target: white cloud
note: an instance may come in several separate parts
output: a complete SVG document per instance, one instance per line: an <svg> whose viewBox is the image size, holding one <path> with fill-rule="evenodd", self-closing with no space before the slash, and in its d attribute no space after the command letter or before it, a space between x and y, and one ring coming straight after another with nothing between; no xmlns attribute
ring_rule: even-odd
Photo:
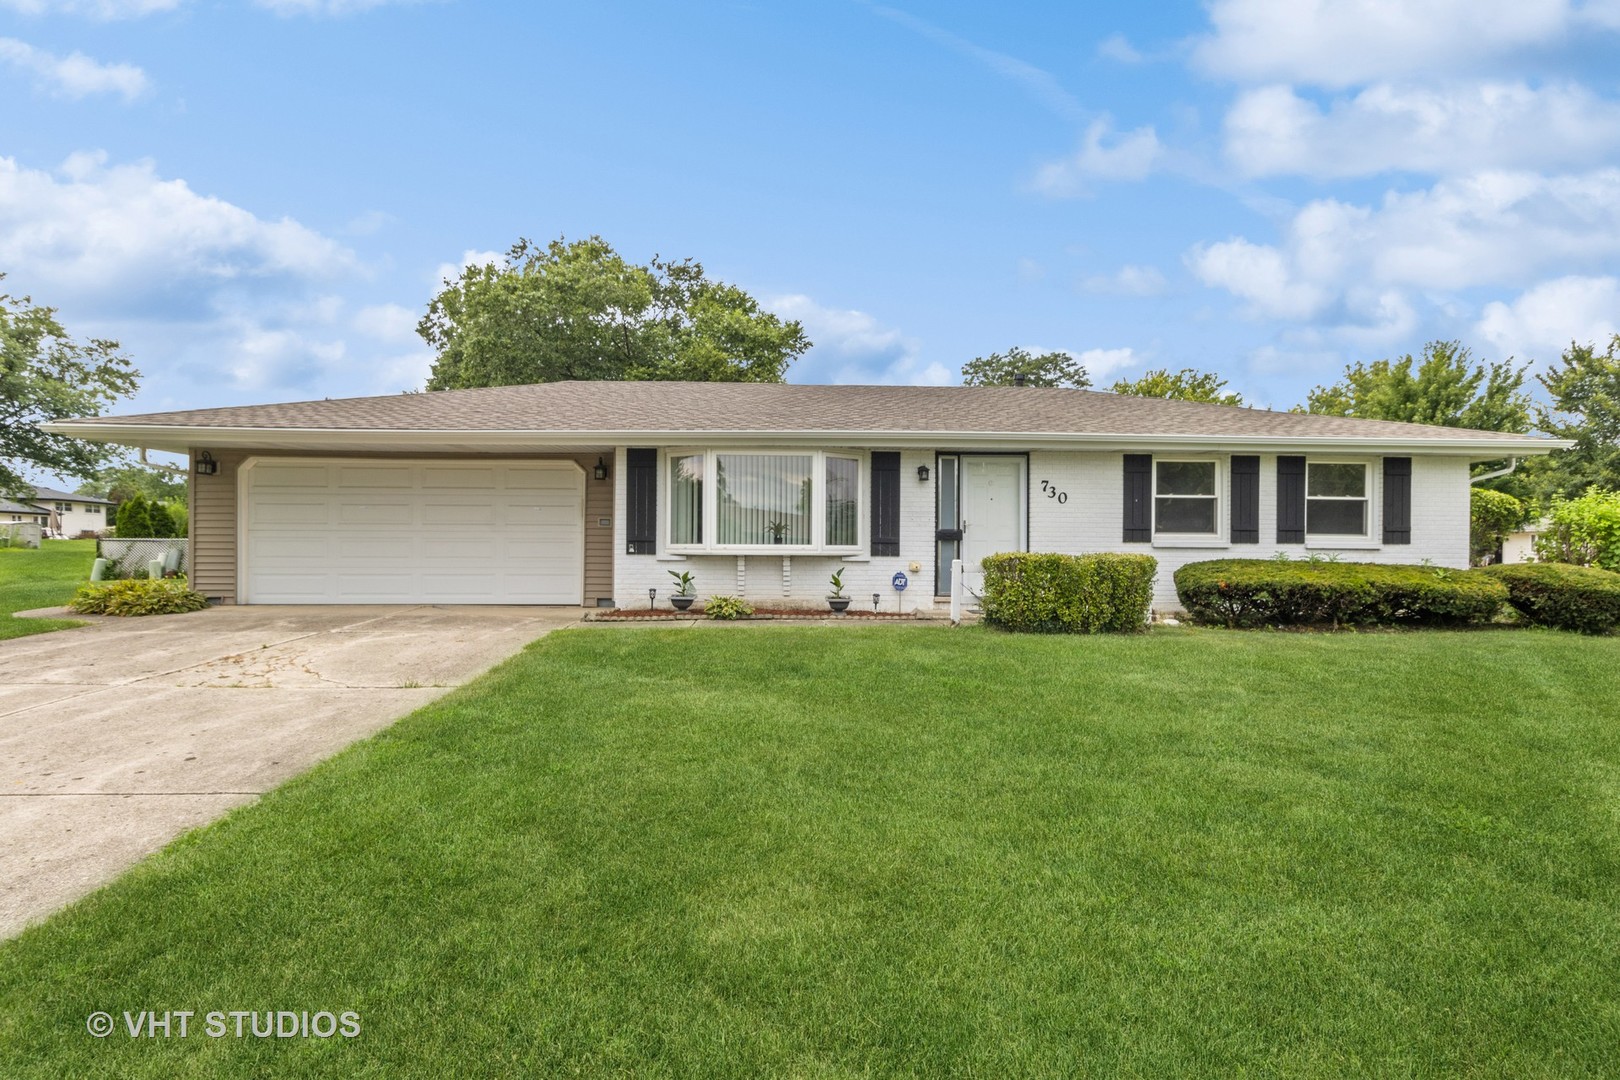
<svg viewBox="0 0 1620 1080"><path fill-rule="evenodd" d="M1620 281L1612 276L1567 276L1538 284L1509 303L1498 301L1487 304L1474 331L1501 354L1545 361L1556 359L1571 342L1605 344L1620 328Z"/></svg>
<svg viewBox="0 0 1620 1080"><path fill-rule="evenodd" d="M383 304L360 308L355 314L352 323L355 329L369 338L389 344L420 344L420 339L415 331L421 317L419 313L397 304Z"/></svg>
<svg viewBox="0 0 1620 1080"><path fill-rule="evenodd" d="M1105 379L1112 378L1126 370L1140 366L1145 361L1130 346L1110 349L1094 348L1075 353L1069 350L1059 350L1067 352L1082 364L1090 376L1094 386L1101 384ZM1044 349L1030 349L1037 353L1051 351Z"/></svg>
<svg viewBox="0 0 1620 1080"><path fill-rule="evenodd" d="M1127 133L1114 133L1110 119L1105 117L1093 121L1088 127L1079 150L1067 158L1041 166L1034 175L1033 186L1037 191L1055 198L1087 194L1087 181L1094 179L1115 180L1131 180L1145 178L1162 159L1163 149L1152 126L1142 127Z"/></svg>
<svg viewBox="0 0 1620 1080"><path fill-rule="evenodd" d="M1140 296L1160 295L1165 289L1167 284L1163 274L1152 266L1126 265L1111 275L1096 275L1083 279L1080 286L1083 291L1095 293Z"/></svg>
<svg viewBox="0 0 1620 1080"><path fill-rule="evenodd" d="M1122 63L1135 64L1144 61L1144 55L1133 46L1123 34L1115 32L1098 44L1097 51L1099 56Z"/></svg>
<svg viewBox="0 0 1620 1080"><path fill-rule="evenodd" d="M351 251L289 218L269 221L224 200L196 193L184 181L161 179L150 161L109 166L105 153L72 154L55 172L25 168L12 158L0 158L0 264L60 303L65 298L95 297L105 305L149 309L164 299L177 304L195 303L199 294L226 284L253 281L259 288L276 281L309 281L354 274L360 270Z"/></svg>
<svg viewBox="0 0 1620 1080"><path fill-rule="evenodd" d="M1427 87L1381 83L1333 101L1326 109L1284 85L1267 86L1242 93L1224 121L1227 158L1246 175L1300 174L1326 178L1365 175L1392 169L1451 175L1490 168L1528 166L1543 169L1605 161L1620 144L1620 103L1601 99L1582 87L1566 84L1534 88L1522 82L1486 82Z"/></svg>
<svg viewBox="0 0 1620 1080"><path fill-rule="evenodd" d="M1312 202L1296 213L1278 245L1256 244L1242 237L1194 247L1186 261L1200 280L1244 298L1253 314L1299 321L1320 319L1372 329L1382 338L1416 322L1408 290L1443 293L1480 286L1518 285L1533 280L1550 267L1576 267L1620 255L1620 169L1606 169L1583 174L1549 177L1523 172L1487 172L1446 180L1425 191L1389 193L1378 207L1359 206L1328 199Z"/></svg>
<svg viewBox="0 0 1620 1080"><path fill-rule="evenodd" d="M123 63L103 64L77 52L60 57L12 38L0 38L0 63L32 76L37 88L56 96L79 99L95 94L108 93L117 94L132 102L149 91L152 85L140 67Z"/></svg>
<svg viewBox="0 0 1620 1080"><path fill-rule="evenodd" d="M505 264L505 255L499 252L474 250L470 249L463 252L460 261L455 263L447 262L439 264L432 281L432 285L436 293L448 282L454 282L460 277L464 269L474 266L494 265L501 266Z"/></svg>
<svg viewBox="0 0 1620 1080"><path fill-rule="evenodd" d="M283 16L305 15L310 16L341 16L354 14L393 4L426 2L423 0L254 0L256 5Z"/></svg>
<svg viewBox="0 0 1620 1080"><path fill-rule="evenodd" d="M800 320L814 345L789 371L790 380L801 383L944 385L959 381L959 371L922 357L919 343L894 328L885 327L874 317L860 310L829 308L800 293L767 299L763 306L782 317Z"/></svg>
<svg viewBox="0 0 1620 1080"><path fill-rule="evenodd" d="M1566 0L1214 0L1209 11L1215 33L1197 44L1194 61L1211 73L1249 82L1278 81L1338 87L1426 72L1434 75L1477 70L1507 54L1562 40L1577 24L1605 22L1600 8L1587 15Z"/></svg>
<svg viewBox="0 0 1620 1080"><path fill-rule="evenodd" d="M68 14L107 20L140 17L178 8L185 0L0 0L0 6L27 15Z"/></svg>

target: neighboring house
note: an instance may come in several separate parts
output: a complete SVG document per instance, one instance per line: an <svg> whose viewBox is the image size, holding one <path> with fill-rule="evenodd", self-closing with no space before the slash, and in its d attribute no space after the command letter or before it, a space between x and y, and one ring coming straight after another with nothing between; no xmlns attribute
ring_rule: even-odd
<svg viewBox="0 0 1620 1080"><path fill-rule="evenodd" d="M7 524L23 522L38 524L43 528L49 527L50 512L37 506L4 499L0 499L0 524Z"/></svg>
<svg viewBox="0 0 1620 1080"><path fill-rule="evenodd" d="M1064 389L621 382L560 383L83 419L47 425L50 430L94 440L192 454L192 584L208 596L235 603L503 603L641 607L667 604L671 569L692 571L700 595L738 594L759 602L820 605L834 569L863 608L875 593L884 610L934 609L949 590L949 565L1006 550L1143 552L1159 559L1155 607L1177 608L1171 573L1185 562L1222 557L1321 556L1466 567L1469 560L1469 463L1545 453L1566 443L1520 435L1246 409Z"/></svg>
<svg viewBox="0 0 1620 1080"><path fill-rule="evenodd" d="M1543 518L1505 536L1502 545L1502 563L1522 563L1536 561L1535 542L1550 523L1549 519Z"/></svg>
<svg viewBox="0 0 1620 1080"><path fill-rule="evenodd" d="M107 522L109 512L114 504L108 500L88 495L69 493L46 487L35 486L35 506L49 515L48 527L54 535L71 538L85 532L101 533L109 529Z"/></svg>

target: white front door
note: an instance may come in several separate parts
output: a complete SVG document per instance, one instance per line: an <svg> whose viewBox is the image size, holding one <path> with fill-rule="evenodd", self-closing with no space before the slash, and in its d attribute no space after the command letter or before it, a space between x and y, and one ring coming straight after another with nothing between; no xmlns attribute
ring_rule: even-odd
<svg viewBox="0 0 1620 1080"><path fill-rule="evenodd" d="M987 555L1026 549L1026 459L1021 456L995 455L962 455L961 462L961 501L960 518L963 535L961 545L964 571L969 588L977 594L982 578L981 560Z"/></svg>

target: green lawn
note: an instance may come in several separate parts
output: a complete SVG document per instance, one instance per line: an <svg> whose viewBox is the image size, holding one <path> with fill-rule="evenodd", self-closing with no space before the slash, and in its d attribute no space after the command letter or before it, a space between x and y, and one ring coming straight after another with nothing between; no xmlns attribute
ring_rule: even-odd
<svg viewBox="0 0 1620 1080"><path fill-rule="evenodd" d="M1128 638L1032 638L938 627L702 628L560 631L480 680L152 859L111 887L0 949L0 1062L12 1077L869 1076L1616 1076L1620 1066L1620 641L1534 631L1317 635L1175 630ZM358 1011L357 1040L210 1038L197 1032L207 1010ZM122 1011L195 1009L191 1038L130 1039ZM99 1041L84 1031L91 1010L114 1013L119 1031Z"/></svg>
<svg viewBox="0 0 1620 1080"><path fill-rule="evenodd" d="M83 625L80 621L56 619L16 619L13 612L65 605L77 588L88 580L96 549L95 540L44 540L40 549L0 548L0 640Z"/></svg>

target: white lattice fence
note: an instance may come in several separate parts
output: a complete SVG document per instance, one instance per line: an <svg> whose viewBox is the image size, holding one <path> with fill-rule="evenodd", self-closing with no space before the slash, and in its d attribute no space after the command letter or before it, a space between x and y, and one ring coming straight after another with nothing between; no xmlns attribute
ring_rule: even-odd
<svg viewBox="0 0 1620 1080"><path fill-rule="evenodd" d="M188 541L184 538L133 538L127 539L103 538L98 541L98 557L107 559L114 564L111 578L122 579L148 576L148 567L153 561L164 560L166 565L189 577L189 562Z"/></svg>

